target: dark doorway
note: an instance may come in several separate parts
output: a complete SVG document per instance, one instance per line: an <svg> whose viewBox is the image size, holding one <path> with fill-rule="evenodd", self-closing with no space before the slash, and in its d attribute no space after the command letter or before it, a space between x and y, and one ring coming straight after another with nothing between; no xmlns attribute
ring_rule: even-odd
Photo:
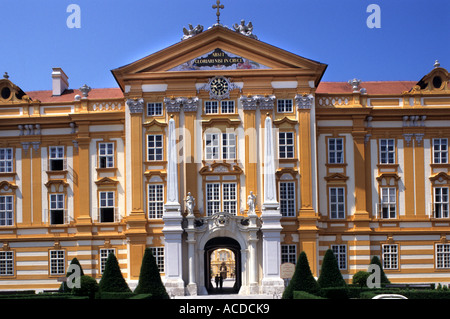
<svg viewBox="0 0 450 319"><path fill-rule="evenodd" d="M216 237L207 242L204 249L205 253L205 285L209 294L234 294L238 293L242 283L241 272L241 253L240 255L241 247L237 241L228 237ZM233 253L234 267L227 267L235 269L229 273L228 282L233 282L232 286L223 285L220 288L220 284L216 288L215 280L211 265L211 259L212 253L219 249L223 249ZM222 270L222 276L223 274L223 268Z"/></svg>

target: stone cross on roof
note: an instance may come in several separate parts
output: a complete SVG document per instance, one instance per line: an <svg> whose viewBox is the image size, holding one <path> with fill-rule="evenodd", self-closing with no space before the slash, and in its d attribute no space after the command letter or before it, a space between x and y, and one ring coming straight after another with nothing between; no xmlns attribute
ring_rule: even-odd
<svg viewBox="0 0 450 319"><path fill-rule="evenodd" d="M220 0L218 0L216 1L217 5L213 5L212 7L213 9L217 9L217 14L216 12L217 18L217 24L220 24L220 9L224 9L224 5L222 5L220 4Z"/></svg>

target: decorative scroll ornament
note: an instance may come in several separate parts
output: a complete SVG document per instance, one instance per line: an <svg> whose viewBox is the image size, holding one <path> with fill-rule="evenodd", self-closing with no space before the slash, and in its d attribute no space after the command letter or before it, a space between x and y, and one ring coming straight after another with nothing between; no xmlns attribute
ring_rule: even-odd
<svg viewBox="0 0 450 319"><path fill-rule="evenodd" d="M311 109L313 105L314 97L310 94L308 95L297 95L295 98L297 105L298 109Z"/></svg>
<svg viewBox="0 0 450 319"><path fill-rule="evenodd" d="M198 34L202 33L204 28L202 25L198 25L194 28L190 23L189 25L189 29L183 28L183 32L184 34L182 38L182 40L185 40L190 38Z"/></svg>
<svg viewBox="0 0 450 319"><path fill-rule="evenodd" d="M218 227L222 227L227 226L230 220L230 216L229 213L221 212L213 215L212 218L214 222L214 224Z"/></svg>
<svg viewBox="0 0 450 319"><path fill-rule="evenodd" d="M253 26L251 20L246 26L245 24L245 20L241 20L241 24L239 26L236 22L233 27L235 31L241 34L254 39L258 39L256 35L253 34Z"/></svg>
<svg viewBox="0 0 450 319"><path fill-rule="evenodd" d="M128 99L127 102L130 112L131 113L142 113L144 108L144 101L141 97L140 99Z"/></svg>
<svg viewBox="0 0 450 319"><path fill-rule="evenodd" d="M244 110L256 110L256 109L258 105L260 109L265 110L270 110L274 108L274 102L277 98L273 95L267 96L257 95L253 95L255 96L242 96L241 95L240 100L243 106Z"/></svg>
<svg viewBox="0 0 450 319"><path fill-rule="evenodd" d="M167 112L180 112L182 107L183 107L184 111L187 112L193 112L197 111L199 100L197 97L189 98L183 97L179 97L177 98L165 98L164 100L164 104L165 102Z"/></svg>

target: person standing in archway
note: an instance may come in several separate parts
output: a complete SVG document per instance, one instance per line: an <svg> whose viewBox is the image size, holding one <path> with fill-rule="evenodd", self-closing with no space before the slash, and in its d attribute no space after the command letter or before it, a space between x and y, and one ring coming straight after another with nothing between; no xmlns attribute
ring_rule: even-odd
<svg viewBox="0 0 450 319"><path fill-rule="evenodd" d="M215 278L216 290L218 287L220 279L218 274L216 274Z"/></svg>

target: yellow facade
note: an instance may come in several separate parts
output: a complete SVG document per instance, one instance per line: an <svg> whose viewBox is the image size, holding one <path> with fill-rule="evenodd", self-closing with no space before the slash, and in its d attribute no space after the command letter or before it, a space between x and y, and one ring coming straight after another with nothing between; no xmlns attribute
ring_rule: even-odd
<svg viewBox="0 0 450 319"><path fill-rule="evenodd" d="M262 155L265 147L263 131L266 117L271 117L276 134L276 184L281 216L281 262L294 262L301 251L306 251L313 274L318 276L322 259L327 249L335 248L345 280L360 270L366 270L372 256L379 256L391 282L450 283L450 245L447 241L450 231L448 138L450 134L450 92L448 71L437 65L419 81L401 82L321 83L326 65L296 55L218 25L197 35L112 72L118 83L118 89L67 90L58 95L51 91L24 92L7 78L0 80L0 237L0 289L53 289L59 287L58 277L63 277L72 258L79 259L85 273L99 279L105 254L112 251L116 254L124 276L131 285L137 281L145 247L153 247L164 279L164 205L167 199L168 121L173 118L178 129L178 190L183 218L187 216L185 197L189 191L196 200L193 213L198 222L217 211L230 211L233 215L248 218L247 198L252 191L256 196L256 214L260 218L263 205L264 183ZM187 69L189 63L218 50L229 55L241 57L254 67ZM213 100L205 85L214 77L226 77L234 86L225 100ZM261 281L264 263L259 255L255 260L256 282ZM257 232L249 249L260 251L261 234ZM252 282L253 274L241 277L241 283ZM185 264L188 252L185 246L181 252ZM200 257L197 267L206 269ZM188 282L186 266L182 277ZM183 242L189 241L185 232Z"/></svg>

